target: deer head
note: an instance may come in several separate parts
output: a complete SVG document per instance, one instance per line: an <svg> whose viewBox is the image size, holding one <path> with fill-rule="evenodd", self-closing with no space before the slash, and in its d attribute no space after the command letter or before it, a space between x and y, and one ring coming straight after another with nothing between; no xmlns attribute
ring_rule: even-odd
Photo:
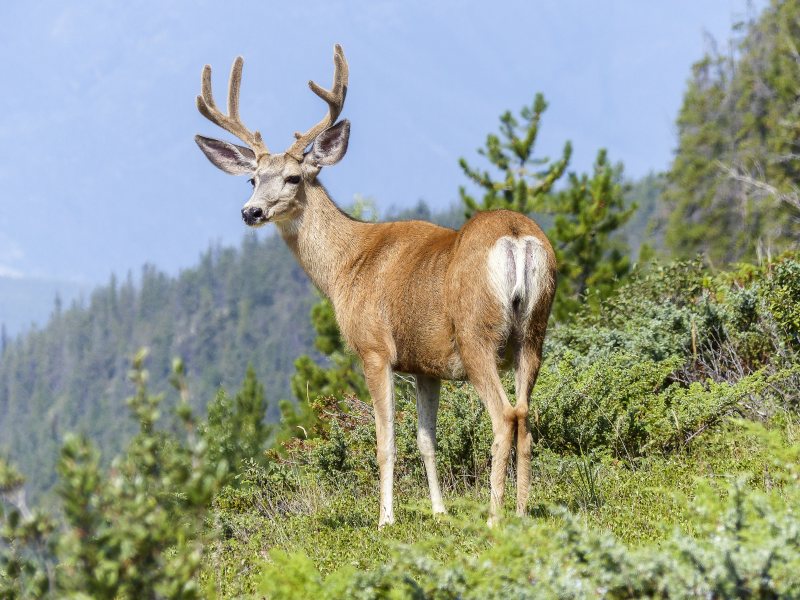
<svg viewBox="0 0 800 600"><path fill-rule="evenodd" d="M246 144L242 146L220 140L197 135L195 141L210 161L221 170L233 175L249 175L249 181L253 188L252 195L241 210L246 225L257 226L272 222L295 218L304 208L306 186L313 182L322 167L335 164L343 158L347 149L350 125L346 119L336 123L344 104L348 80L348 67L341 47L337 44L334 50L334 81L331 89L327 90L309 80L309 88L328 104L328 111L321 121L304 133L295 133L296 140L285 152L276 154L270 153L259 132L249 130L243 123L239 114L239 95L243 63L242 57L237 57L233 64L229 81L227 115L218 109L213 99L211 81L211 67L206 64L202 72L201 95L197 96L197 107L202 115Z"/></svg>

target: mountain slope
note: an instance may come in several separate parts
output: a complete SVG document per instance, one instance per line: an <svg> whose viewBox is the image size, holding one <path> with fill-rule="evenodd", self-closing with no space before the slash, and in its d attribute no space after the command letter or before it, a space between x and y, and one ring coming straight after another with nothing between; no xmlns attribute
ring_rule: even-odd
<svg viewBox="0 0 800 600"><path fill-rule="evenodd" d="M295 357L311 350L313 335L308 316L316 297L312 286L280 238L272 235L262 241L247 235L239 249L213 247L203 254L198 265L171 278L150 265L144 268L137 286L130 276L122 284L112 277L110 283L93 291L85 306L75 304L65 311L55 311L48 325L10 342L0 358L0 452L14 460L29 477L31 491L35 496L53 484L56 453L65 432L80 431L92 437L106 456L117 452L134 427L121 400L130 395L134 387L126 380L132 354L142 346L151 349L148 363L153 390L167 389L172 359L178 356L185 361L193 404L202 411L220 386L234 390L242 380L248 363L252 363L270 401L270 417L277 417L277 400L289 397L289 381Z"/></svg>

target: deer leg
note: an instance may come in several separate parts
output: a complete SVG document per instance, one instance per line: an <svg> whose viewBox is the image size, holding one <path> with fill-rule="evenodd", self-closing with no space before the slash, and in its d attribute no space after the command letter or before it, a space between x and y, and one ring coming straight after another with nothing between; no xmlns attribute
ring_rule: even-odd
<svg viewBox="0 0 800 600"><path fill-rule="evenodd" d="M516 422L514 410L505 396L499 377L495 374L496 382L492 381L487 385L476 386L482 399L488 398L487 407L492 423L493 433L492 456L490 479L491 497L488 523L491 527L500 521L505 488L506 475Z"/></svg>
<svg viewBox="0 0 800 600"><path fill-rule="evenodd" d="M394 391L392 371L387 361L375 353L363 358L364 373L367 385L373 402L376 427L377 449L377 460L379 468L380 490L380 505L379 528L394 522L393 501L393 473L396 454L395 447L394 416Z"/></svg>
<svg viewBox="0 0 800 600"><path fill-rule="evenodd" d="M435 457L436 433L436 425L439 401L440 385L440 380L420 375L416 375L416 387L418 418L417 443L425 468L429 487L433 513L438 514L445 513L437 472Z"/></svg>
<svg viewBox="0 0 800 600"><path fill-rule="evenodd" d="M532 440L528 415L530 395L538 375L541 357L541 350L524 344L518 353L515 371L516 404L515 408L517 423L517 498L516 513L521 516L525 514L530 489L531 469L531 450Z"/></svg>
<svg viewBox="0 0 800 600"><path fill-rule="evenodd" d="M491 494L488 524L492 526L500 520L505 487L506 472L511 448L514 440L514 432L517 422L516 412L509 402L502 385L496 364L495 353L484 351L492 345L476 345L470 348L462 342L459 346L463 357L470 357L469 364L465 364L470 381L474 386L490 417L493 430L492 459L490 479Z"/></svg>

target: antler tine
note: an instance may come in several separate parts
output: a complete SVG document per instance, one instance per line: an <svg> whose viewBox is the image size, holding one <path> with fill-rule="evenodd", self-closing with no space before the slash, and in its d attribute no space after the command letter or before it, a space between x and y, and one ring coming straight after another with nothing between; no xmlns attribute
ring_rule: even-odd
<svg viewBox="0 0 800 600"><path fill-rule="evenodd" d="M320 122L304 133L295 133L296 140L286 152L298 159L302 158L303 152L308 145L312 141L323 131L335 123L343 108L347 91L349 70L342 48L338 43L334 50L334 78L331 90L324 89L313 81L309 81L309 86L312 91L327 103L329 108L328 113Z"/></svg>
<svg viewBox="0 0 800 600"><path fill-rule="evenodd" d="M202 72L201 83L201 94L196 99L198 110L208 119L232 134L247 144L257 156L270 154L258 131L251 132L242 122L239 113L239 95L243 64L243 58L240 56L235 59L231 69L228 91L227 115L223 114L218 108L213 98L211 79L211 65L205 65Z"/></svg>

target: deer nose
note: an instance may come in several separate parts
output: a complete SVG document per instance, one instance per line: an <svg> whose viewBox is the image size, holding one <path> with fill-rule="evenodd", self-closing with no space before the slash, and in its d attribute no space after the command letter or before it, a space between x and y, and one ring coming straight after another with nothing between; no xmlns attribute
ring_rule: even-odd
<svg viewBox="0 0 800 600"><path fill-rule="evenodd" d="M241 212L242 212L242 217L246 224L251 225L264 216L263 210L258 207L252 207L248 208L243 208Z"/></svg>

